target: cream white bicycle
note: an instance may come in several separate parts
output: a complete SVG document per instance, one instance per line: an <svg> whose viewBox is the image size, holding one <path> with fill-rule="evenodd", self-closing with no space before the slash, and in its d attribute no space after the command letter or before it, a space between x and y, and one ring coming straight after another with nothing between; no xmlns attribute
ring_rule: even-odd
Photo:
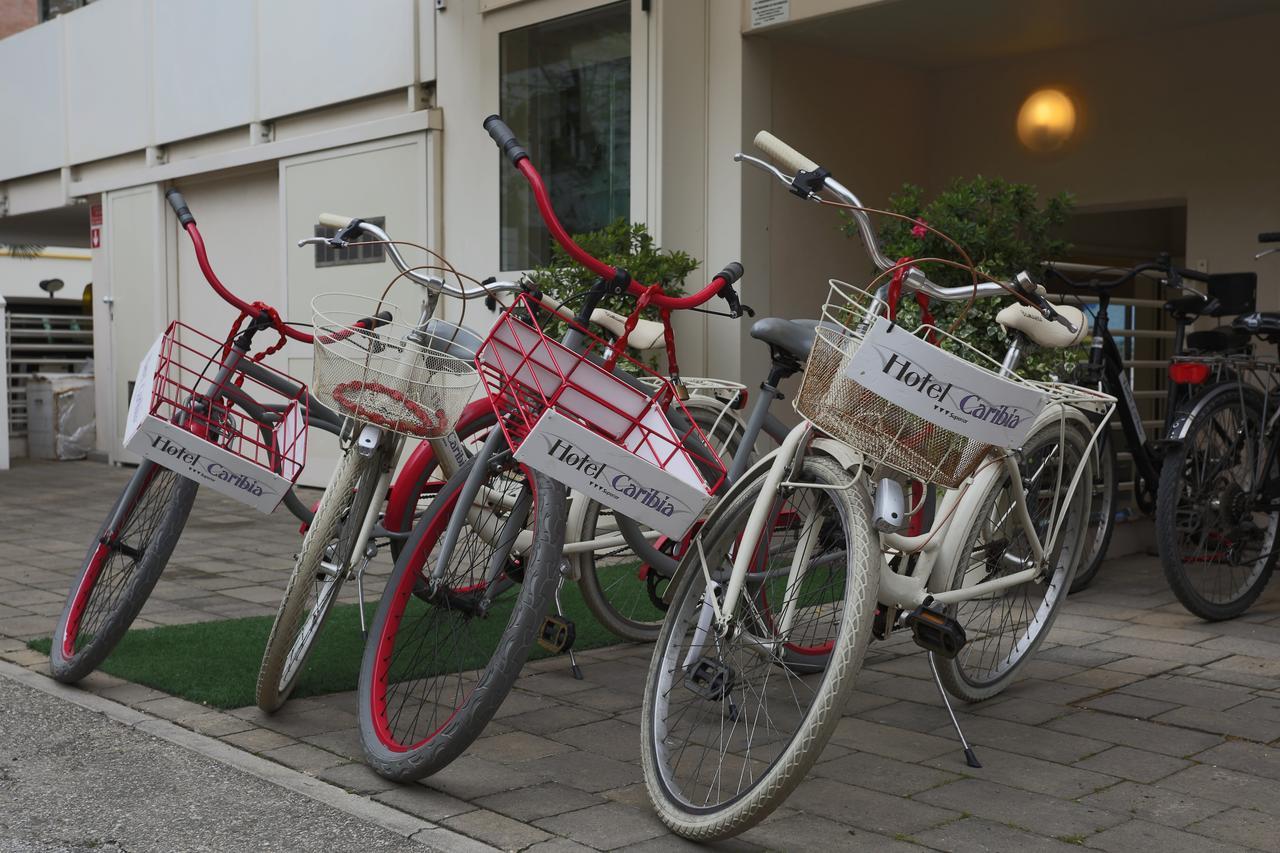
<svg viewBox="0 0 1280 853"><path fill-rule="evenodd" d="M1019 301L998 314L1012 341L1000 364L935 328L908 330L889 321L886 289L873 294L833 281L795 408L805 419L771 456L756 465L724 496L689 548L671 585L670 606L646 679L642 726L642 755L648 793L661 819L677 833L702 842L733 836L760 821L785 799L820 755L852 690L870 638L908 627L930 654L940 686L970 702L1004 690L1046 635L1069 588L1088 526L1090 452L1114 398L1065 384L1025 382L1015 373L1027 345L1062 347L1077 344L1087 330L1078 309L1051 307L1028 277L949 288L934 284L916 267L896 265L883 256L860 201L819 166L765 132L755 143L793 175L741 154L738 158L769 171L804 198L826 193L851 208L870 254L882 271L898 271L901 288L949 301L1013 294ZM943 487L930 528L916 536L900 532L919 507L905 505L904 479ZM829 664L819 672L788 666L787 650L795 645L829 648Z"/></svg>

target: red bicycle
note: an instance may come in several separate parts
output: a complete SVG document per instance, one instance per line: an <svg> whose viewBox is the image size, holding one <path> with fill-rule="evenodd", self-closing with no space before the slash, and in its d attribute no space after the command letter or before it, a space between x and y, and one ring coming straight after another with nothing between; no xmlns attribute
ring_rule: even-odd
<svg viewBox="0 0 1280 853"><path fill-rule="evenodd" d="M214 291L241 313L228 334L218 341L180 323L172 324L144 362L133 399L126 443L143 458L91 543L55 628L49 665L55 679L76 682L101 664L136 618L159 579L188 520L199 486L215 488L268 512L280 502L307 527L315 516L291 489L305 462L306 427L343 435L344 417L314 397L304 384L262 364L262 357L282 347L287 338L312 345L314 336L285 322L273 306L236 297L215 275L197 224L180 192L170 188L167 199L190 238L202 273ZM432 290L432 301L441 292L465 296L479 295L411 269L382 230L365 222L358 231L386 243L387 252L403 275ZM380 311L350 322L330 338L363 337L393 320L389 312ZM254 356L254 341L262 332L275 332L278 338ZM405 482L413 488L423 479L419 470Z"/></svg>
<svg viewBox="0 0 1280 853"><path fill-rule="evenodd" d="M548 230L573 258L601 277L584 296L573 318L549 315L538 294L525 294L504 314L480 350L478 359L497 425L467 462L443 484L404 546L379 605L365 651L359 686L360 732L367 756L377 772L398 780L421 778L447 765L478 736L510 690L535 640L557 625L545 618L561 576L569 485L612 507L618 532L637 555L655 552L636 517L678 543L709 497L726 476L723 467L670 384L654 376L655 386L630 378L618 365L644 305L659 308L670 367L677 372L671 314L724 296L734 317L742 313L733 285L743 271L731 263L697 294L673 298L594 258L575 243L556 218L541 178L506 125L495 115L485 121L486 130L530 184ZM637 310L626 320L620 340L606 342L586 330L594 310L608 293L637 296ZM550 319L569 324L565 338L557 343L541 330ZM659 488L640 479L657 471L684 482Z"/></svg>

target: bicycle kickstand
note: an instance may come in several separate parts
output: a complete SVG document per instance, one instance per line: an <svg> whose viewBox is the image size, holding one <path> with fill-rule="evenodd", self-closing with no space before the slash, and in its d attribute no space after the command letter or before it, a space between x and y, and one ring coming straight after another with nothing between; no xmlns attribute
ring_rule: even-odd
<svg viewBox="0 0 1280 853"><path fill-rule="evenodd" d="M360 624L363 639L367 641L368 637L368 630L366 620L366 605L363 584L363 578L364 572L372 557L376 555L376 548L371 542L369 548L367 548L355 573L358 601Z"/></svg>
<svg viewBox="0 0 1280 853"><path fill-rule="evenodd" d="M562 571L557 583L555 594L555 601L557 613L563 620L564 612L561 602L560 592L565 582L566 577ZM567 650L573 677L577 680L583 680L584 677L581 669L576 661L576 657L571 645Z"/></svg>
<svg viewBox="0 0 1280 853"><path fill-rule="evenodd" d="M973 750L968 743L962 731L947 694L940 679L936 665L934 651L928 651L927 655L934 680L957 735L962 745L967 765L972 768L981 768L982 766Z"/></svg>
<svg viewBox="0 0 1280 853"><path fill-rule="evenodd" d="M574 622L565 615L561 600L561 589L566 581L572 577L572 571L568 561L563 559L554 595L556 615L549 615L545 617L537 642L540 647L553 654L568 654L574 679L583 680L583 673L577 663L573 648L576 635Z"/></svg>

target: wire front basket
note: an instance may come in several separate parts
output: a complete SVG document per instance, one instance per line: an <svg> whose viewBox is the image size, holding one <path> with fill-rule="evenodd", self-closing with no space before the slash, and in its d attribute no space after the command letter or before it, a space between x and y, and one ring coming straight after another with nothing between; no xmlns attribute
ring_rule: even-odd
<svg viewBox="0 0 1280 853"><path fill-rule="evenodd" d="M440 437L452 431L480 380L474 364L474 336L461 327L435 320L422 329L391 321L369 330L366 319L387 311L397 315L395 306L383 301L349 294L322 294L313 299L314 337L313 393L344 415L398 433L421 438Z"/></svg>
<svg viewBox="0 0 1280 853"><path fill-rule="evenodd" d="M505 434L518 459L559 481L590 494L593 498L671 536L682 536L724 480L725 468L669 383L624 353L618 355L636 375L623 378L605 366L610 344L563 316L550 311L523 293L500 318L480 349L478 360L486 391ZM583 351L568 348L543 332L543 321L565 322L583 336Z"/></svg>
<svg viewBox="0 0 1280 853"><path fill-rule="evenodd" d="M195 481L267 513L272 511L302 472L306 455L307 394L305 386L288 376L233 351L228 344L175 321L155 343L140 366L129 409L124 443L127 449ZM254 364L252 374L245 371L249 364Z"/></svg>
<svg viewBox="0 0 1280 853"><path fill-rule="evenodd" d="M912 332L888 322L888 306L874 295L833 279L795 405L797 412L827 433L882 464L917 480L954 489L970 476L993 447L1018 447L1040 411L1052 401L1101 412L1112 406L1114 399L1098 392L1072 386L1029 381L1001 371L998 362L936 327L922 326Z"/></svg>

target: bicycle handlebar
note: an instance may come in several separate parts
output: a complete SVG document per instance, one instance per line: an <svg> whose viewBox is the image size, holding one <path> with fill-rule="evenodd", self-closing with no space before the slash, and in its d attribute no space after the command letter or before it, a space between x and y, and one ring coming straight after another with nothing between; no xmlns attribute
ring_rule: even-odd
<svg viewBox="0 0 1280 853"><path fill-rule="evenodd" d="M552 236L565 250L573 260L606 280L616 281L625 276L627 292L634 296L641 296L648 288L634 280L627 271L608 265L588 253L572 239L559 220L551 204L549 195L540 175L531 162L527 152L500 116L492 115L484 119L483 126L502 152L525 178L533 193L540 215ZM718 295L732 291L733 284L742 276L742 265L734 261L714 277L706 287L692 295L676 297L658 293L651 297L650 304L663 310L678 310L698 307Z"/></svg>
<svg viewBox="0 0 1280 853"><path fill-rule="evenodd" d="M175 188L171 188L166 191L166 199L176 214L181 225L187 232L192 242L198 265L209 284L220 297L244 314L256 318L263 314L263 309L239 298L220 281L212 268L202 236L182 194ZM284 336L308 344L313 343L313 336L298 330L284 323L273 320L272 325Z"/></svg>
<svg viewBox="0 0 1280 853"><path fill-rule="evenodd" d="M1186 278L1205 283L1210 282L1211 278L1208 274L1193 270L1176 267L1166 262L1152 262L1135 266L1122 276L1105 282L1095 278L1085 281L1070 278L1051 264L1046 267L1047 273L1074 288L1093 290L1109 290L1127 282L1146 272L1155 271L1164 273L1178 279ZM1164 284L1176 287L1181 286L1167 281Z"/></svg>
<svg viewBox="0 0 1280 853"><path fill-rule="evenodd" d="M424 287L459 299L472 299L491 295L493 287L465 287L436 276L420 273L408 264L400 253L395 241L381 227L360 218L330 213L322 213L316 218L319 225L336 229L340 234L350 229L358 230L384 245L385 250L398 270L407 278ZM315 243L333 243L337 238L307 238L298 241L299 246ZM345 245L351 241L343 240L340 244Z"/></svg>
<svg viewBox="0 0 1280 853"><path fill-rule="evenodd" d="M857 196L833 178L828 171L768 131L761 131L755 137L754 144L769 157L794 173L792 177L755 158L742 154L735 155L735 159L769 171L796 194L806 198L816 197L818 190L825 190L852 207L850 213L857 225L867 251L878 268L884 271L896 267L898 263L886 257L870 220ZM911 267L906 272L903 283L904 288L921 292L942 301L962 301L977 297L1007 295L1014 290L1021 292L1021 288L995 282L981 282L976 286L945 287L935 283L916 267Z"/></svg>
<svg viewBox="0 0 1280 853"><path fill-rule="evenodd" d="M1259 243L1276 243L1280 242L1280 231L1276 232L1263 232L1258 235L1258 239Z"/></svg>

